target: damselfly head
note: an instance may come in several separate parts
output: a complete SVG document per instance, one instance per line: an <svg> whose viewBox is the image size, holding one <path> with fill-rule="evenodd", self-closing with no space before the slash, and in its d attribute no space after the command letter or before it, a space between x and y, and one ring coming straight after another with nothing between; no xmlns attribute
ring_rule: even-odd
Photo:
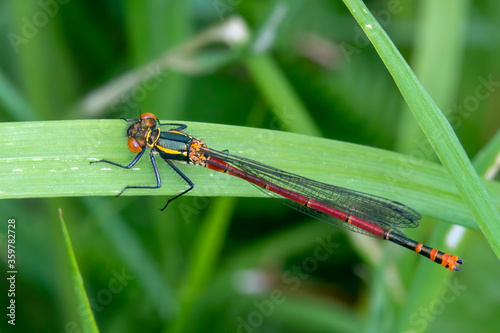
<svg viewBox="0 0 500 333"><path fill-rule="evenodd" d="M153 145L149 141L157 137L157 133L156 135L152 134L160 131L157 128L157 120L153 113L143 113L127 130L128 143L127 143L129 150L135 153L139 153L146 145Z"/></svg>

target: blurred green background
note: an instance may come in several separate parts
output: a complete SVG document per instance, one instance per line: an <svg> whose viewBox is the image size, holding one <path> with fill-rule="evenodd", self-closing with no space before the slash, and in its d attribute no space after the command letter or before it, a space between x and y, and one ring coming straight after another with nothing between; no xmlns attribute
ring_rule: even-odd
<svg viewBox="0 0 500 333"><path fill-rule="evenodd" d="M59 221L58 208L62 208L75 255L97 326L102 332L372 332L411 331L497 332L500 312L500 264L478 229L466 231L465 238L453 253L467 260L461 273L450 272L397 246L350 234L300 214L274 200L252 198L182 197L161 214L158 210L168 198L150 195L140 196L1 200L1 271L6 272L7 219L16 218L17 254L16 327L8 325L4 316L0 328L26 332L77 332L86 327L71 279L70 266ZM426 141L391 77L343 2L330 0L260 1L230 0L190 1L62 1L18 2L10 0L0 2L0 116L2 122L135 118L142 112L154 112L159 119L236 125L295 132L410 154ZM470 159L480 160L478 153L493 139L500 125L500 3L496 1L401 1L365 1L448 118ZM424 216L421 228L408 234L436 247L449 235L450 225ZM165 164L158 160L165 187L171 179L179 184ZM480 177L496 177L485 172L494 164L478 167ZM122 135L124 159L129 158L122 132L110 132L110 136ZM425 159L437 161L432 152L425 148ZM225 149L224 141L214 147Z"/></svg>

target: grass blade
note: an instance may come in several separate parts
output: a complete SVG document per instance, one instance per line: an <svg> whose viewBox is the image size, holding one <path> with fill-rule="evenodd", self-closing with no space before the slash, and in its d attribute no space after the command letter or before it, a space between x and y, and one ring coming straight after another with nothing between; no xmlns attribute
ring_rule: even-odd
<svg viewBox="0 0 500 333"><path fill-rule="evenodd" d="M71 277L78 304L84 304L78 308L81 310L79 311L82 327L82 331L86 333L95 332L99 332L85 290L83 282L74 253L69 235L67 231L61 209L59 209L59 213L62 231L71 267Z"/></svg>
<svg viewBox="0 0 500 333"><path fill-rule="evenodd" d="M476 228L476 224L442 167L434 163L424 161L416 167L405 155L358 145L289 133L242 127L188 122L188 129L194 136L203 138L208 146L223 150L227 149L232 153L257 160L278 168L297 173L319 181L399 200L428 215L471 228ZM78 121L22 122L0 124L0 131L4 134L0 139L0 144L3 148L0 152L0 198L25 198L79 196L107 196L116 195L127 185L153 183L154 178L147 158L140 161L131 171L106 165L88 164L93 160L104 158L122 163L129 163L135 155L125 149L126 141L124 134L127 125L122 120L80 120ZM241 180L202 168L179 165L197 186L189 195L200 196L236 196L261 197L265 195L250 186L242 186ZM160 164L164 182L170 184L154 191L142 190L129 190L123 195L173 195L185 189L185 183L174 177L172 172ZM500 185L491 181L485 183L496 203L500 207Z"/></svg>
<svg viewBox="0 0 500 333"><path fill-rule="evenodd" d="M500 259L500 214L486 191L447 119L443 114L418 80L413 72L383 29L360 0L343 0L349 9L371 41L393 78L432 146L463 199L471 211L479 226L496 254Z"/></svg>

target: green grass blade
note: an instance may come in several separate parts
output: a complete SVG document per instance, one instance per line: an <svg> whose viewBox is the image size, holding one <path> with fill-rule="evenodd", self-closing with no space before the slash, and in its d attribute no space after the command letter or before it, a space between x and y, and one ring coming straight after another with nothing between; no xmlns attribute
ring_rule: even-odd
<svg viewBox="0 0 500 333"><path fill-rule="evenodd" d="M490 141L478 154L474 159L474 165L477 171L481 175L486 179L494 179L498 173L500 168L500 164L498 161L500 157L500 130L495 135Z"/></svg>
<svg viewBox="0 0 500 333"><path fill-rule="evenodd" d="M178 310L178 306L174 291L170 284L166 281L158 265L151 257L147 249L138 236L132 231L130 226L123 221L116 213L115 209L102 200L93 200L90 198L85 198L83 202L93 214L93 219L97 221L118 254L126 265L123 268L132 281L136 281L142 289L156 309L159 316L168 319L175 317Z"/></svg>
<svg viewBox="0 0 500 333"><path fill-rule="evenodd" d="M156 57L164 51L180 45L190 37L192 20L192 5L188 2L181 1L177 2L156 2L146 3L142 1L130 0L127 4L128 37L134 60L137 65L143 64ZM161 104L163 110L167 110L172 117L182 114L182 106L184 105L187 92L188 76L170 70L167 78L165 73L159 73L153 89L148 89L148 97L143 101L138 101L142 110L154 110ZM170 32L165 35L165 31Z"/></svg>
<svg viewBox="0 0 500 333"><path fill-rule="evenodd" d="M440 107L445 109L452 105L459 88L459 80L465 48L465 37L464 30L469 18L469 0L461 1L449 0L436 2L431 0L423 0L419 5L415 41L412 59L412 66L423 84ZM424 308L440 297L459 276L433 266L420 262L416 265L405 260L403 264L406 272L412 274L405 277L410 283L408 289L408 296L402 305L397 317L397 331L425 331L430 323L420 320L419 310ZM465 251L467 231L457 226L450 226L438 221L432 229L426 228L420 228L421 235L418 239L424 238L425 234L430 231L430 235L426 242L443 251L463 258L466 264L470 262L469 257ZM401 151L409 153L422 150L417 147L416 142L428 142L414 118L405 105L403 109L402 118L398 139L398 147ZM426 150L427 159L436 159L432 150ZM463 268L469 270L469 266Z"/></svg>
<svg viewBox="0 0 500 333"><path fill-rule="evenodd" d="M68 51L67 45L62 44L60 38L54 37L63 33L59 20L54 20L42 33L38 34L38 28L36 32L37 38L33 38L19 46L16 55L19 59L21 84L25 97L36 110L38 119L52 119L55 115L60 116L62 110L69 106L77 94L77 87L79 83L76 79L75 67ZM17 17L15 31L22 36L26 23L21 18L29 19L44 13L35 2L11 2L13 9L13 14Z"/></svg>
<svg viewBox="0 0 500 333"><path fill-rule="evenodd" d="M500 257L500 213L487 193L454 132L446 118L420 83L393 43L379 24L360 0L343 0L369 38L394 79L402 94L423 130L436 153L465 202L471 211L478 224L497 256Z"/></svg>
<svg viewBox="0 0 500 333"><path fill-rule="evenodd" d="M398 331L407 331L411 330L417 332L426 331L430 322L423 320L419 310L428 308L432 301L442 299L444 291L452 289L454 284L463 284L463 281L457 282L457 277L452 278L449 274L447 279L440 270L432 270L431 266L421 264L413 277L414 282L411 287L408 299L412 301L405 302L403 309L399 316ZM486 178L488 177L489 170L495 169L494 162L500 150L500 131L496 136L485 146L473 160L474 165L479 175ZM443 228L435 228L441 231L433 234L433 239L430 240L432 244L437 243L445 237ZM436 281L430 285L427 281ZM485 269L489 272L490 266Z"/></svg>
<svg viewBox="0 0 500 333"><path fill-rule="evenodd" d="M283 132L233 126L188 122L188 131L193 135L204 139L208 146L260 161L270 165L320 181L400 200L427 215L476 229L476 224L442 167L432 162L423 162L416 168L405 155L358 145ZM121 120L80 120L76 121L22 122L0 124L1 137L0 144L3 148L0 152L0 198L24 198L78 196L115 196L127 185L154 184L154 177L147 156L132 169L128 170L101 163L90 165L90 161L104 158L127 165L135 155L127 150L125 133L126 123ZM242 186L242 180L202 168L185 165L179 166L197 186L189 195L200 196L265 196L250 185ZM123 195L174 195L185 189L186 185L161 163L160 168L164 183L169 185L157 190L129 190ZM494 182L484 182L499 207L500 205L500 185Z"/></svg>
<svg viewBox="0 0 500 333"><path fill-rule="evenodd" d="M37 117L27 102L15 87L11 83L0 69L0 105L11 118L11 119L22 120L33 120L37 119Z"/></svg>
<svg viewBox="0 0 500 333"><path fill-rule="evenodd" d="M269 55L261 54L263 55L252 55L246 62L247 67L257 86L275 115L287 130L296 133L320 136L321 132L310 115L307 111L276 63Z"/></svg>
<svg viewBox="0 0 500 333"><path fill-rule="evenodd" d="M460 77L465 48L465 31L469 16L469 0L449 0L436 2L431 0L420 2L418 10L420 14L417 20L414 51L412 57L412 66L418 77L431 95L438 106L443 109L447 109L453 104L460 86ZM397 145L398 151L409 153L416 149L415 142L426 139L412 114L408 110L408 106L405 106L401 118Z"/></svg>
<svg viewBox="0 0 500 333"><path fill-rule="evenodd" d="M187 275L181 284L179 297L181 309L181 313L169 327L166 327L165 332L185 332L192 316L192 312L196 301L216 270L219 259L225 239L226 233L231 221L232 214L236 202L235 198L218 198L211 206L201 226L196 238L193 243L193 249L191 257L191 264Z"/></svg>
<svg viewBox="0 0 500 333"><path fill-rule="evenodd" d="M61 208L59 212L61 227L65 243L71 267L71 277L77 301L80 306L78 312L80 315L82 331L86 333L95 332L99 332L98 328L96 324L84 286L83 281L78 266L67 229L64 220Z"/></svg>

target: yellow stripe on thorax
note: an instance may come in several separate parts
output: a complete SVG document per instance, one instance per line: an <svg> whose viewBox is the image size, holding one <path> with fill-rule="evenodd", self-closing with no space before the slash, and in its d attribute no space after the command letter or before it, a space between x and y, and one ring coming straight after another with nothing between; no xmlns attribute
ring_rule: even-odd
<svg viewBox="0 0 500 333"><path fill-rule="evenodd" d="M185 133L179 131L173 130L170 130L166 131L166 132L178 134L191 138L190 136Z"/></svg>
<svg viewBox="0 0 500 333"><path fill-rule="evenodd" d="M163 147L159 145L156 145L156 149L160 150L168 154L177 155L182 155L187 156L187 152L183 152L176 150L171 149Z"/></svg>

